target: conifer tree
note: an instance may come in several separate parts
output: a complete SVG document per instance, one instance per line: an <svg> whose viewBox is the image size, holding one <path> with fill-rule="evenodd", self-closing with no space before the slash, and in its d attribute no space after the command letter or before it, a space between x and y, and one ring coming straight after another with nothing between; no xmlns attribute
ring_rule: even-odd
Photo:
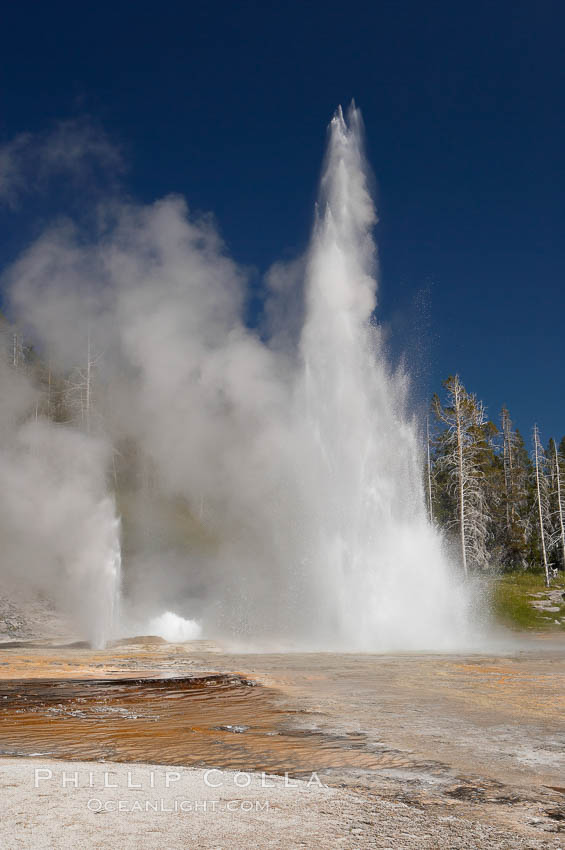
<svg viewBox="0 0 565 850"><path fill-rule="evenodd" d="M503 495L505 522L505 541L502 562L505 567L525 569L527 565L528 541L531 531L531 527L528 490L528 482L530 475L530 462L521 434L514 428L507 408L503 407L501 412L502 432L502 456L504 475L504 490Z"/></svg>

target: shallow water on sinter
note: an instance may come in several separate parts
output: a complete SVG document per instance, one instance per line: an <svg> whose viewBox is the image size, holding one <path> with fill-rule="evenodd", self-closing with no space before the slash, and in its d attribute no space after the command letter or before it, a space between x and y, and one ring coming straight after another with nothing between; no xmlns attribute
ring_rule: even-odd
<svg viewBox="0 0 565 850"><path fill-rule="evenodd" d="M315 770L328 782L379 783L383 778L401 776L436 788L460 775L488 776L497 781L562 787L565 739L562 720L565 709L565 645L563 640L536 640L522 650L506 655L471 656L315 654L227 654L204 642L172 646L145 637L121 642L101 652L79 646L11 644L0 647L0 755L40 755L58 758L167 764L261 771L307 777Z"/></svg>
<svg viewBox="0 0 565 850"><path fill-rule="evenodd" d="M86 680L28 680L2 681L0 691L0 755L47 755L63 758L162 763L291 773L296 776L316 770L349 767L372 769L385 765L402 767L410 763L399 755L369 752L363 734L332 735L301 726L299 712L281 707L276 691L259 685L239 675L203 674L193 677L154 679Z"/></svg>

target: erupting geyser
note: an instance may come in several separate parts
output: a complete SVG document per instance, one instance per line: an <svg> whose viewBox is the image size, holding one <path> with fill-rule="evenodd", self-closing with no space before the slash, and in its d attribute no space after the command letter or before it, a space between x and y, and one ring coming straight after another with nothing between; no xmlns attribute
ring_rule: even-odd
<svg viewBox="0 0 565 850"><path fill-rule="evenodd" d="M376 650L411 648L448 648L469 640L470 593L448 564L440 535L428 522L423 491L421 454L415 424L406 413L407 377L388 368L374 316L376 304L376 252L371 233L377 217L368 189L360 112L352 105L346 122L340 109L333 118L311 242L303 267L304 318L292 370L285 386L275 385L281 396L273 400L273 383L278 368L270 351L269 380L256 389L265 391L263 421L251 451L229 461L243 464L236 479L254 482L255 492L236 494L236 520L221 549L222 581L213 594L220 610L203 608L213 634L219 627L255 645Z"/></svg>
<svg viewBox="0 0 565 850"><path fill-rule="evenodd" d="M96 221L99 233L64 224L47 229L5 275L14 311L59 375L79 374L78 388L87 386L88 421L101 424L78 441L76 429L46 419L37 429L47 452L54 432L61 460L56 472L42 473L41 446L26 454L27 487L39 514L43 503L51 506L39 537L22 551L21 536L11 539L11 552L40 551L60 585L63 561L70 585L80 591L90 638L100 645L112 631L120 588L119 530L112 490L124 515L124 612L135 628L152 621L162 634L196 634L256 647L331 649L450 649L470 643L471 592L447 561L440 535L427 521L417 431L407 411L408 378L388 367L376 321L376 255L372 232L376 217L368 188L359 111L352 105L346 122L340 109L332 121L311 243L305 257L287 266L276 264L266 277L268 331L245 326L246 276L229 258L210 220L190 217L183 199L171 196L146 207L112 197ZM30 527L13 465L0 463L9 516L18 517L22 530ZM67 516L70 534L61 535Z"/></svg>
<svg viewBox="0 0 565 850"><path fill-rule="evenodd" d="M375 247L370 233L377 218L368 189L362 146L362 129L359 111L352 105L346 123L339 109L332 122L314 229L306 267L306 315L300 345L303 368L296 396L296 418L303 430L304 450L295 474L303 483L303 497L308 516L302 561L314 576L313 633L331 644L369 649L446 646L464 634L468 618L466 594L450 570L439 536L427 520L422 482L422 462L414 423L405 417L406 378L390 372L383 354L379 330L372 320L376 304Z"/></svg>
<svg viewBox="0 0 565 850"><path fill-rule="evenodd" d="M281 564L278 593L265 603L271 623L278 622L278 635L287 645L374 650L408 648L448 648L469 638L470 592L453 572L443 550L441 537L427 519L422 481L421 455L414 423L406 415L407 378L389 371L373 315L376 304L376 255L371 233L376 217L367 184L360 112L352 105L346 122L340 108L332 121L313 234L305 265L305 317L300 338L298 367L293 382L290 411L280 449L285 469L279 470L280 498L265 521L271 545L265 551L265 565ZM257 622L262 616L249 611L246 619Z"/></svg>
<svg viewBox="0 0 565 850"><path fill-rule="evenodd" d="M116 514L114 499L107 497L99 503L93 517L93 530L97 537L86 550L88 562L86 566L84 591L90 594L91 604L89 609L91 618L90 639L94 647L103 648L109 639L116 637L119 627L121 592L121 558L120 521Z"/></svg>

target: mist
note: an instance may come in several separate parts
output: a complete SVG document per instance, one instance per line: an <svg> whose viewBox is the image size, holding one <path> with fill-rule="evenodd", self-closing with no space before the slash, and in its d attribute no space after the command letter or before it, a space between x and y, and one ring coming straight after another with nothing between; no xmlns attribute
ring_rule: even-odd
<svg viewBox="0 0 565 850"><path fill-rule="evenodd" d="M376 249L371 234L377 217L370 194L360 112L352 106L346 122L340 109L331 123L311 241L305 255L286 265L276 261L265 277L266 307L261 330L245 325L249 274L229 257L212 217L193 215L183 197L172 195L146 205L133 202L115 182L87 216L54 220L1 275L12 324L5 327L0 385L6 403L1 414L0 483L4 496L0 533L4 543L0 564L2 575L48 594L63 611L73 613L85 637L99 645L113 635L145 631L151 623L190 621L190 632L248 647L379 650L397 648L450 649L472 641L473 596L448 559L443 541L426 517L417 426L409 414L409 376L388 366L378 322ZM34 342L34 359L12 355L22 339ZM72 138L72 180L80 170L80 139ZM22 183L11 158L10 199ZM113 166L106 140L98 143L106 167ZM57 169L65 159L58 136ZM36 155L44 161L45 141Z"/></svg>

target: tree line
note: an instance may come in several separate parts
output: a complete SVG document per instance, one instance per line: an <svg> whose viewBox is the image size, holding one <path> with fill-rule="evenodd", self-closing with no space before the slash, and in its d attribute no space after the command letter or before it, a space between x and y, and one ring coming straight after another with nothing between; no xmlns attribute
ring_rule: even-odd
<svg viewBox="0 0 565 850"><path fill-rule="evenodd" d="M35 418L44 417L54 422L81 426L88 433L91 429L91 424L94 413L95 369L100 356L95 354L88 332L85 344L85 358L83 363L64 375L53 368L49 357L45 358L39 357L32 343L27 343L21 331L9 325L0 313L0 342L3 348L3 358L16 373L20 373L27 378L36 391L35 403L29 414Z"/></svg>
<svg viewBox="0 0 565 850"><path fill-rule="evenodd" d="M565 436L557 443L552 437L544 447L537 424L533 429L529 446L513 424L506 406L501 409L498 424L488 419L483 404L465 388L459 376L455 375L444 381L442 397L435 395L432 400L426 435L427 448L425 473L427 504L430 520L444 531L456 548L465 574L474 571L510 571L532 569L542 569L547 586L558 571L565 568Z"/></svg>
<svg viewBox="0 0 565 850"><path fill-rule="evenodd" d="M542 570L548 585L556 571L565 569L565 436L558 443L552 438L543 446L538 426L534 426L528 445L514 424L505 406L500 411L498 424L488 419L483 404L465 388L459 376L455 375L444 381L442 396L433 396L427 421L425 463L426 501L430 519L452 543L465 574L480 571L500 572L533 569ZM88 433L102 428L104 404L96 376L99 357L87 333L84 363L64 376L52 369L49 358L38 357L32 345L25 344L21 332L7 323L0 314L0 331L5 359L14 370L24 372L38 391L31 416L47 418L54 422L77 425ZM131 478L136 464L136 452L119 451L122 478Z"/></svg>

